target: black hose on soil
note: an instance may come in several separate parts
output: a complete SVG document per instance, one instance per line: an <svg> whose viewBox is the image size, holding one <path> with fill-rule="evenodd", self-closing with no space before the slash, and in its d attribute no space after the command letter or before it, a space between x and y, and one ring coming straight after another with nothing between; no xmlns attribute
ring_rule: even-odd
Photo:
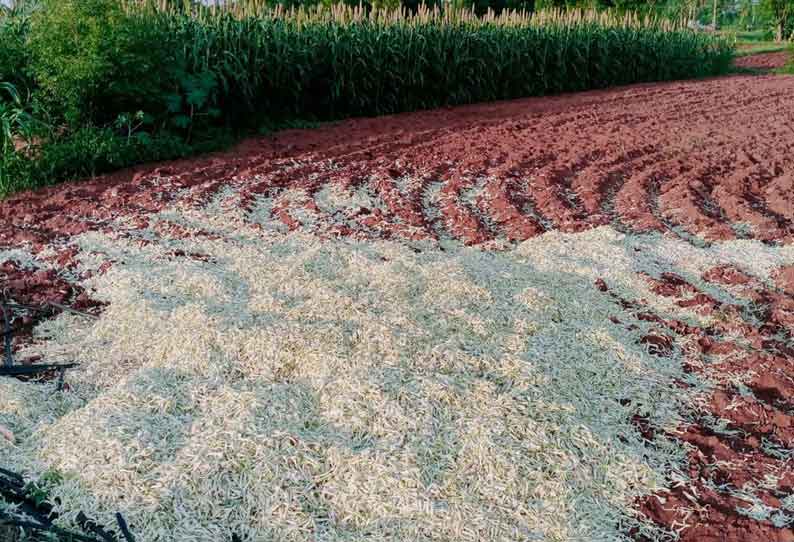
<svg viewBox="0 0 794 542"><path fill-rule="evenodd" d="M22 513L19 517L0 510L0 525L8 525L18 527L31 532L44 532L56 535L58 540L84 542L116 542L120 539L116 533L106 531L103 527L88 518L84 513L80 512L77 517L77 522L88 535L72 532L55 526L52 522L54 518L52 507L47 504L36 501L30 494L22 476L14 472L0 468L0 496L7 502L17 505L17 510ZM120 513L116 517L122 535L127 542L136 542Z"/></svg>
<svg viewBox="0 0 794 542"><path fill-rule="evenodd" d="M9 315L5 305L1 300L0 302L0 310L3 314L4 326L3 332L4 342L4 364L7 368L13 365L12 348L12 332Z"/></svg>

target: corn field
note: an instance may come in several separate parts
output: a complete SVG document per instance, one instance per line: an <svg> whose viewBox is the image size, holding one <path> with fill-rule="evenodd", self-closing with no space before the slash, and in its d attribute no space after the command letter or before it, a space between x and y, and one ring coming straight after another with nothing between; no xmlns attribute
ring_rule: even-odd
<svg viewBox="0 0 794 542"><path fill-rule="evenodd" d="M367 10L343 5L286 10L269 8L260 0L241 1L224 6L181 6L152 0L131 0L124 5L130 14L163 26L183 46L186 69L192 73L211 73L218 79L220 108L236 117L332 119L350 116L383 114L442 106L601 88L615 85L716 75L729 70L733 53L726 40L693 32L671 21L592 11L505 12L478 17L467 11L420 8L415 14L400 10Z"/></svg>

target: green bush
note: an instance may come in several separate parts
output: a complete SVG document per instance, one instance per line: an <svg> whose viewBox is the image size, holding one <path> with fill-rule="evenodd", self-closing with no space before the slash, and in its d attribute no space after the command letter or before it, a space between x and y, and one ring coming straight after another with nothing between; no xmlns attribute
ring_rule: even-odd
<svg viewBox="0 0 794 542"><path fill-rule="evenodd" d="M29 10L21 7L0 12L0 81L9 83L20 89L26 90L34 86L29 76L30 66L29 67L30 56L26 46L26 40L29 28L30 17Z"/></svg>
<svg viewBox="0 0 794 542"><path fill-rule="evenodd" d="M72 126L87 122L102 124L112 122L119 114L141 110L156 114L166 110L164 97L174 90L175 82L177 44L163 29L140 13L125 12L118 0L43 0L42 7L34 13L28 40L32 69L42 97L52 109L59 111L68 125Z"/></svg>
<svg viewBox="0 0 794 542"><path fill-rule="evenodd" d="M215 148L229 139L223 132L203 124L204 118L215 118L219 114L209 106L215 82L214 77L199 77L185 71L183 50L150 13L125 11L118 0L41 0L36 6L32 0L26 10L18 9L0 15L0 36L4 37L0 57L0 197L15 191L69 179L91 176L142 162L176 158L204 148ZM35 143L20 151L14 148L24 140ZM203 126L196 136L193 124ZM31 89L24 100L23 88Z"/></svg>
<svg viewBox="0 0 794 542"><path fill-rule="evenodd" d="M127 138L121 137L112 129L87 126L77 130L66 137L54 139L32 150L30 154L4 151L0 152L0 198L17 191L55 183L61 181L89 177L144 162L173 159L189 155L197 149L186 144L182 138L170 135L161 135L153 137L143 133Z"/></svg>
<svg viewBox="0 0 794 542"><path fill-rule="evenodd" d="M13 149L15 145L15 138L18 136L24 137L29 135L32 131L33 127L33 120L26 109L24 100L15 86L10 83L4 82L0 82L0 150L5 151L9 151Z"/></svg>

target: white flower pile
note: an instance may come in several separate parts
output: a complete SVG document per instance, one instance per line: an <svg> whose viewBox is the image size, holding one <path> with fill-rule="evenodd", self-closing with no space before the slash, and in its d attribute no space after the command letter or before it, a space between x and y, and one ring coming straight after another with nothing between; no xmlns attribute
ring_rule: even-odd
<svg viewBox="0 0 794 542"><path fill-rule="evenodd" d="M646 299L655 310L697 323L705 319L651 293L639 272L676 271L699 285L698 274L718 263L736 263L764 278L779 264L794 262L792 249L739 241L704 249L661 236L627 237L607 227L575 235L550 233L497 253L447 243L443 251L433 244L319 239L305 233L252 228L244 212L216 204L203 209L173 208L154 217L148 230L121 235L88 233L72 240L83 249L81 267L94 269L105 259L114 262L108 272L84 282L94 297L110 303L97 322L66 313L36 329L40 341L23 353L82 363L68 378L72 390L55 394L53 386L0 379L0 423L16 433L16 444L0 439L0 466L31 474L58 473L50 490L63 525L70 526L79 510L110 527L115 512L122 512L140 542L231 540L232 532L249 541L482 541L621 541L634 526L656 541L675 537L642 521L634 510L635 500L683 479L685 448L674 440L644 441L630 420L633 414L646 415L653 426L673 431L683 423L681 413L709 384L681 371L681 356L654 357L638 342L648 324L631 331L608 317L628 318L622 308L592 284L599 277L627 299ZM158 219L179 223L192 231L215 233L175 240L156 227ZM175 250L205 255L207 261L169 255ZM689 392L670 384L675 379L693 382Z"/></svg>

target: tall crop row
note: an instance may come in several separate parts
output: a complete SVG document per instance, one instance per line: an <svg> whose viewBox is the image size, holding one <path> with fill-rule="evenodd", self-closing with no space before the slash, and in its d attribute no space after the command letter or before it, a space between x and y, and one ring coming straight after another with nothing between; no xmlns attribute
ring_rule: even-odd
<svg viewBox="0 0 794 542"><path fill-rule="evenodd" d="M354 115L373 115L441 106L590 89L623 84L716 75L729 69L733 53L727 44L712 37L676 27L668 22L591 12L506 13L500 16L476 17L467 12L420 11L414 15L398 11L364 11L343 6L286 12L259 10L257 2L244 2L235 6L193 10L153 7L151 3L135 3L128 8L149 18L153 10L161 22L183 47L190 71L216 73L226 102L219 105L236 116L335 118Z"/></svg>

